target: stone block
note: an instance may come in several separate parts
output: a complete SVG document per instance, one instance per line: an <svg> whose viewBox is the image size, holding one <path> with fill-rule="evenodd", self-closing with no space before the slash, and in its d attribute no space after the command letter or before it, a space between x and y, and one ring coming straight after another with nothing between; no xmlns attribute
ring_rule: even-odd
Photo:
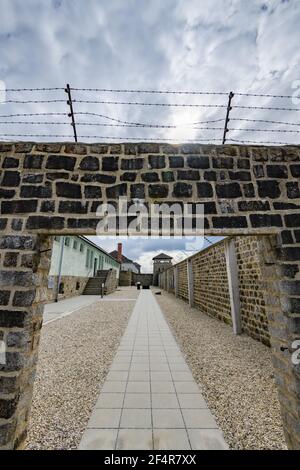
<svg viewBox="0 0 300 470"><path fill-rule="evenodd" d="M76 158L74 157L67 156L61 155L57 155L53 154L55 155L49 155L47 159L46 165L46 169L54 169L71 171L75 168Z"/></svg>
<svg viewBox="0 0 300 470"><path fill-rule="evenodd" d="M100 167L99 166L99 160L97 157L91 156L85 156L81 161L79 167L81 170L94 171L98 171Z"/></svg>

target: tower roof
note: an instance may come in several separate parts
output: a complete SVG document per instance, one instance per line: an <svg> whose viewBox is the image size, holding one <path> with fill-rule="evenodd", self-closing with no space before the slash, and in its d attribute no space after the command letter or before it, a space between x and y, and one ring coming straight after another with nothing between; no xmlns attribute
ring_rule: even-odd
<svg viewBox="0 0 300 470"><path fill-rule="evenodd" d="M159 254L152 258L153 260L164 259L172 259L172 257L166 254L162 253Z"/></svg>

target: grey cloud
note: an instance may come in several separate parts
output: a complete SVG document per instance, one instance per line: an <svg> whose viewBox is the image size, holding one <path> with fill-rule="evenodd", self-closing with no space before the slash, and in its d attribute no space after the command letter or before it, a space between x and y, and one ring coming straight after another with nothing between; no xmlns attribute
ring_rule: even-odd
<svg viewBox="0 0 300 470"><path fill-rule="evenodd" d="M292 83L300 76L298 37L300 2L273 0L268 3L269 11L262 9L264 3L260 1L202 0L126 1L116 0L112 2L103 1L59 0L41 2L37 0L1 0L1 56L0 79L5 80L7 87L63 86L69 81L74 87L179 89L225 91L231 90L290 94ZM76 103L76 111L92 111L125 120L170 124L185 124L203 119L224 117L224 110L214 110L103 105L87 105ZM103 135L115 137L176 138L184 140L189 138L208 139L221 137L222 132L194 130L186 128L178 130L105 128L96 127L78 128L81 138L88 134ZM166 102L187 102L187 97L139 95L99 94L76 93L76 98L123 100ZM14 127L14 132L70 133L70 126L42 127L38 128L22 125ZM66 105L57 103L46 105L26 105L26 112L58 111L66 113ZM190 103L226 103L226 97L203 97L193 96L188 99ZM280 117L291 120L293 115L251 111L252 118ZM24 107L17 105L1 105L1 113L22 112ZM62 91L57 93L52 92L38 97L66 99ZM257 132L250 135L254 141L275 136ZM231 117L247 117L250 112L234 109ZM248 132L231 132L234 138L249 138ZM260 105L268 105L270 100L261 100ZM242 100L235 97L233 105ZM2 125L2 129L9 131L10 127ZM246 104L258 103L253 100L248 100ZM94 118L100 123L109 121ZM292 142L296 138L285 135Z"/></svg>

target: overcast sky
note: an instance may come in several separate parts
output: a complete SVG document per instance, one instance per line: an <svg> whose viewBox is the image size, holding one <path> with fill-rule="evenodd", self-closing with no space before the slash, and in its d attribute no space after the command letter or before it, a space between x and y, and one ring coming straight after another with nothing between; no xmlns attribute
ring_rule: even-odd
<svg viewBox="0 0 300 470"><path fill-rule="evenodd" d="M75 88L166 90L257 93L290 95L300 88L300 49L299 45L300 0L49 0L0 0L0 80L5 83L6 88L63 87L68 83ZM94 112L105 116L76 115L77 129L81 141L89 141L87 135L98 135L92 141L132 139L176 139L180 141L195 139L221 143L225 108L177 107L164 107L108 104L91 104L74 102L74 112ZM256 132L230 131L230 139L299 143L298 132L277 133L270 130L299 130L300 127L273 123L234 121L241 118L280 121L299 124L300 99L260 98L236 95L233 100L230 128L255 128ZM176 95L105 92L73 92L74 100L123 101L174 104L213 104L226 105L227 95ZM149 269L151 258L160 248L179 257L184 244L180 240L166 241L161 246L158 240L152 240L150 245L141 240L127 243L126 255L142 262L145 270ZM22 104L0 103L0 115L43 112L66 113L68 109L65 102ZM0 134L73 134L70 125L33 125L19 124L9 125L0 123ZM66 94L61 90L41 92L7 92L6 100L66 100ZM80 123L113 124L111 119L163 125L180 126L174 129L94 126L79 126ZM67 116L0 118L1 122L8 120L31 120L63 123L69 120ZM280 111L239 109L238 105L249 106L286 107L295 111ZM197 127L221 127L213 130L194 129L196 121L221 120ZM117 241L102 242L112 250ZM34 140L66 140L65 138L49 137ZM268 129L264 133L257 129Z"/></svg>
<svg viewBox="0 0 300 470"><path fill-rule="evenodd" d="M169 238L153 239L140 237L132 238L128 238L94 237L87 237L107 251L110 252L117 249L118 242L122 242L123 248L123 254L130 259L138 262L142 268L142 272L147 273L152 272L153 263L151 258L162 252L166 253L173 258L173 264L191 255L222 239L224 237L208 237L205 239L198 237L195 239L177 238L179 239ZM193 250L190 251L190 243L193 242Z"/></svg>
<svg viewBox="0 0 300 470"><path fill-rule="evenodd" d="M137 89L207 91L227 93L231 90L244 93L293 94L295 85L300 90L299 46L300 0L56 0L0 0L0 80L4 81L7 88L38 87L64 87L68 81L74 88ZM221 142L222 129L208 131L191 128L191 124L203 120L224 119L225 108L188 108L74 103L74 112L94 112L116 119L137 122L181 126L175 129L118 128L103 126L79 126L80 122L110 124L114 122L105 118L77 115L78 133L82 141L89 135L97 135L96 141L106 136L121 138L164 138L184 140L193 139ZM226 105L227 95L166 95L77 92L73 91L73 98L78 100L125 101L173 104L213 104ZM236 108L231 113L232 118L270 119L299 123L298 111L251 110ZM67 112L66 102L44 104L1 104L2 114L32 112ZM52 133L73 135L70 125L49 126L13 125L2 124L0 133ZM231 131L229 138L271 141L299 142L298 133L247 132ZM233 106L243 105L300 108L300 104L289 99L254 98L236 95L233 100ZM50 92L7 92L7 99L59 99L66 100L64 89ZM295 130L300 129L272 124L231 121L231 128L279 129ZM63 122L69 121L66 116L44 118L31 118L31 120ZM222 128L224 123L218 120L208 126Z"/></svg>

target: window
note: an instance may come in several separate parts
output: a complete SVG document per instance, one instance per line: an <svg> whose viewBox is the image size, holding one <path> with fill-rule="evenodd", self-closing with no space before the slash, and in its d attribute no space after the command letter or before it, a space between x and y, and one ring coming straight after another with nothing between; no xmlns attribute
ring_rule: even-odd
<svg viewBox="0 0 300 470"><path fill-rule="evenodd" d="M61 237L57 236L55 236L54 239L56 242L60 243Z"/></svg>
<svg viewBox="0 0 300 470"><path fill-rule="evenodd" d="M80 252L83 252L84 251L84 247L82 243L80 243Z"/></svg>
<svg viewBox="0 0 300 470"><path fill-rule="evenodd" d="M77 240L74 240L73 245L73 249L75 249L76 251L78 244Z"/></svg>
<svg viewBox="0 0 300 470"><path fill-rule="evenodd" d="M70 237L66 237L65 240L65 246L68 246L69 248L70 244Z"/></svg>
<svg viewBox="0 0 300 470"><path fill-rule="evenodd" d="M90 257L90 251L91 250L87 249L86 258L86 267L89 267Z"/></svg>
<svg viewBox="0 0 300 470"><path fill-rule="evenodd" d="M93 252L91 249L90 254L90 265L89 263L90 267L93 267Z"/></svg>

